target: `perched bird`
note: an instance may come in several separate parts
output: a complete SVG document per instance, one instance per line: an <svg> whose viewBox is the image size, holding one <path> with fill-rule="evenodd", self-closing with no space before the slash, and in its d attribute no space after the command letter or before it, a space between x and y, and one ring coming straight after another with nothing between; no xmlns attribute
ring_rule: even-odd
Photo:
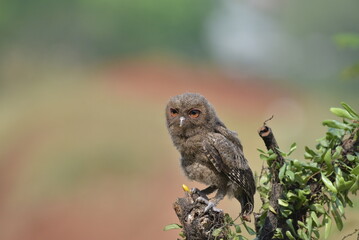
<svg viewBox="0 0 359 240"><path fill-rule="evenodd" d="M240 141L236 133L228 129L217 116L213 107L203 96L195 93L186 93L172 97L167 104L166 111L167 128L174 144L180 153L181 157L180 162L184 172L188 178L208 185L209 186L205 189L198 192L202 194L207 195L217 190L215 197L209 202L206 211L212 208L216 210L215 206L223 199L225 195L234 196L241 204L241 214L244 219L250 220L249 214L252 213L254 205L255 183L253 174L243 153L243 149Z"/></svg>

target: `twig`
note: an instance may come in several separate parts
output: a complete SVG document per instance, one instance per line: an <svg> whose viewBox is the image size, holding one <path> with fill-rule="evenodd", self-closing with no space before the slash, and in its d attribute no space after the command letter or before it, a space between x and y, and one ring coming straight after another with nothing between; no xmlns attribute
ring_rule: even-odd
<svg viewBox="0 0 359 240"><path fill-rule="evenodd" d="M267 122L273 119L274 117L274 115L272 115L272 116L263 122L263 126L266 126Z"/></svg>
<svg viewBox="0 0 359 240"><path fill-rule="evenodd" d="M359 233L359 229L355 229L354 232L343 237L342 240L343 240L357 233L358 231ZM358 238L356 239L359 239L359 235L358 233Z"/></svg>

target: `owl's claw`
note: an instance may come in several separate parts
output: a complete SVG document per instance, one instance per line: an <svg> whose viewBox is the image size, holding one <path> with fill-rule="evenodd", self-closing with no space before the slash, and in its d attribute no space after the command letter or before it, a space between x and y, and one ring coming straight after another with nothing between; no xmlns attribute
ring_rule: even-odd
<svg viewBox="0 0 359 240"><path fill-rule="evenodd" d="M195 188L191 188L191 193L195 193L197 194L201 191L199 189L194 187Z"/></svg>
<svg viewBox="0 0 359 240"><path fill-rule="evenodd" d="M208 202L208 198L207 195L197 188L192 188L191 190L191 194L194 194L199 196L196 198L200 197L207 200Z"/></svg>
<svg viewBox="0 0 359 240"><path fill-rule="evenodd" d="M211 209L216 212L221 212L224 210L215 207L215 204L213 202L209 202L207 206L204 211L207 212L208 212L209 209Z"/></svg>
<svg viewBox="0 0 359 240"><path fill-rule="evenodd" d="M222 212L222 209L216 208L216 206L215 208L216 204L200 196L200 198L199 196L196 200L196 202L201 202L207 204L207 206L205 208L204 212L208 212L211 209L216 212Z"/></svg>

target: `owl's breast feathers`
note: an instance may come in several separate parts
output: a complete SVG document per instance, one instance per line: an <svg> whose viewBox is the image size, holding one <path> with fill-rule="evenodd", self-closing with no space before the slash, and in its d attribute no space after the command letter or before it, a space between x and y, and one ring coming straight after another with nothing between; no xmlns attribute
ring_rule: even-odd
<svg viewBox="0 0 359 240"><path fill-rule="evenodd" d="M189 179L203 183L207 185L221 185L226 178L222 172L217 171L215 167L209 159L207 158L205 150L203 146L204 143L209 136L197 135L192 137L185 140L184 144L181 144L182 147L179 150L181 154L181 164L183 168L184 172Z"/></svg>
<svg viewBox="0 0 359 240"><path fill-rule="evenodd" d="M183 145L185 148L180 149L181 155L181 163L185 173L190 179L209 185L219 185L229 181L233 182L245 192L252 197L255 192L255 186L252 172L249 167L248 163L243 154L241 146L231 141L221 134L219 133L206 133L208 134L198 135L187 139Z"/></svg>

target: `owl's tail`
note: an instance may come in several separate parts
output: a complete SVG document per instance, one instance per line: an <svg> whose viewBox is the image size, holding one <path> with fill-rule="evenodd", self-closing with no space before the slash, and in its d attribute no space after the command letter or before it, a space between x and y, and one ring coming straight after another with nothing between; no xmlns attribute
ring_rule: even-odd
<svg viewBox="0 0 359 240"><path fill-rule="evenodd" d="M246 219L250 221L250 219L249 215L253 212L254 206L254 199L253 195L249 195L244 192L241 193L243 194L235 194L235 198L240 202L241 206L241 215L242 215L244 219Z"/></svg>

